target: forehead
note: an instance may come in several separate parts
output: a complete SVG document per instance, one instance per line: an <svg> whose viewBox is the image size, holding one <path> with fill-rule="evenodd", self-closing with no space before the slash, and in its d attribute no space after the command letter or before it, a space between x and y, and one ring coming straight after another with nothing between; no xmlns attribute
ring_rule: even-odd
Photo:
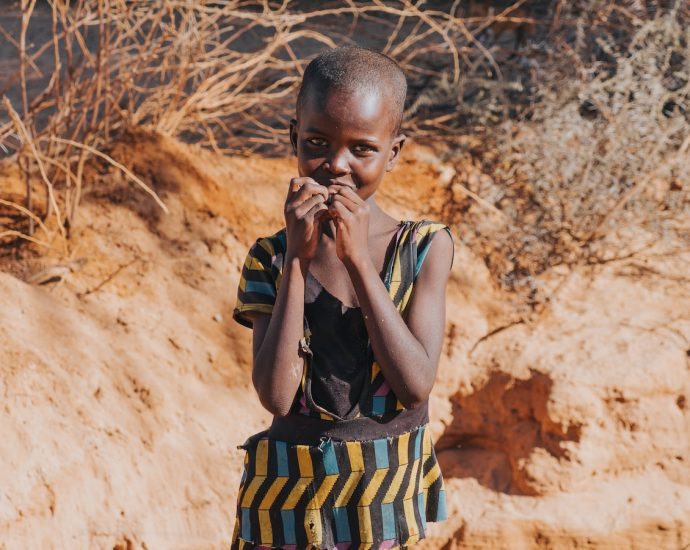
<svg viewBox="0 0 690 550"><path fill-rule="evenodd" d="M389 95L383 90L378 89L358 88L351 90L337 88L325 91L312 88L307 93L298 117L309 125L321 123L328 126L360 132L380 134L391 134L393 122L392 103Z"/></svg>

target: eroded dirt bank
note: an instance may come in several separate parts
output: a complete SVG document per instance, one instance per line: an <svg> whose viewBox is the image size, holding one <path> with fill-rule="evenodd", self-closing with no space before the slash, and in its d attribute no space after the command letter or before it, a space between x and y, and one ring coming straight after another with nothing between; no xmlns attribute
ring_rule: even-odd
<svg viewBox="0 0 690 550"><path fill-rule="evenodd" d="M157 188L171 212L163 215L147 196L110 171L91 174L93 186L81 205L70 263L49 257L5 264L0 276L0 363L3 397L0 425L4 437L0 481L0 548L227 548L242 457L236 446L269 421L251 390L249 377L250 333L230 319L241 262L253 239L280 227L284 188L294 171L292 159L226 158L162 137L138 133L111 152ZM601 265L550 270L539 283L553 290L551 302L539 313L517 324L508 297L495 286L481 259L458 240L448 299L447 340L432 401L432 426L448 487L450 521L432 528L425 548L683 548L690 543L690 299L688 284L689 251L668 255L673 243L664 243L634 257ZM381 203L398 217L440 217L449 196L444 169L426 149L412 146L381 192ZM10 196L18 183L8 167L1 182ZM25 282L48 280L62 278L41 286Z"/></svg>

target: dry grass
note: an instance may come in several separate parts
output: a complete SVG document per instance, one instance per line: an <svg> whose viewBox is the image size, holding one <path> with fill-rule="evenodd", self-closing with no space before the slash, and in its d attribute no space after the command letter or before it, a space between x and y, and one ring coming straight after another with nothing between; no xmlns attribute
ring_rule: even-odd
<svg viewBox="0 0 690 550"><path fill-rule="evenodd" d="M3 98L4 117L0 118L0 156L6 150L5 165L16 162L25 180L24 194L4 197L0 205L0 242L4 251L17 251L22 240L67 251L80 203L90 182L84 178L88 166L107 162L164 206L154 190L109 155L111 144L130 128L144 126L230 154L284 154L287 146L287 124L302 71L315 52L335 44L361 43L385 52L399 61L409 77L411 94L406 114L406 131L420 141L445 141L455 148L448 157L464 162L448 191L447 220L455 224L466 243L480 253L505 287L522 292L534 303L539 302L537 276L554 265L607 260L622 252L612 236L628 227L643 228L655 239L671 228L688 229L678 221L688 208L688 93L689 39L687 6L681 2L626 0L479 2L472 0L425 4L402 1L299 3L235 0L217 2L94 0L54 0L37 16L36 0L22 0L16 33L0 27L0 33L16 47L18 63L1 88L15 99ZM31 25L44 25L44 44L26 45ZM475 176L467 177L467 163L474 164Z"/></svg>
<svg viewBox="0 0 690 550"><path fill-rule="evenodd" d="M16 36L4 28L1 33L17 47L18 61L15 73L6 80L2 92L14 91L20 106L3 99L5 122L0 124L0 146L17 161L26 183L22 202L12 201L9 227L0 237L13 242L17 237L66 246L84 191L84 166L98 157L118 166L107 154L111 142L129 128L144 125L165 133L234 153L284 151L287 122L303 68L312 54L322 48L364 39L398 59L418 88L436 79L456 87L462 84L462 68L487 64L498 68L491 54L474 37L488 21L510 19L511 10L467 20L459 16L459 1L444 10L426 9L410 2L334 3L306 9L286 3L238 0L210 3L161 0L157 2L113 0L49 1L49 25L45 25L46 13L37 15L36 0L22 0ZM410 125L421 135L442 129L450 117L427 112L417 116L420 106L433 104L422 96L408 111ZM44 24L44 42L27 49L27 34L31 26ZM37 216L42 220L40 240L34 236ZM39 67L47 58L52 74L44 74ZM156 195L131 173L124 172L134 182ZM42 81L43 87L29 84ZM475 25L475 35L467 28Z"/></svg>

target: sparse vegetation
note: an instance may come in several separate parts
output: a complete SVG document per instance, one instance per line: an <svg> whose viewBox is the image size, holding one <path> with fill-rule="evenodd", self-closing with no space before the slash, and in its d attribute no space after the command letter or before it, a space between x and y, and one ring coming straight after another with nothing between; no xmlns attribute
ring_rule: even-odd
<svg viewBox="0 0 690 550"><path fill-rule="evenodd" d="M153 189L109 154L111 144L130 128L144 126L230 154L285 154L287 122L301 72L315 51L338 44L359 43L384 51L402 63L412 85L405 125L419 141L446 142L446 159L457 164L456 175L449 184L445 220L454 223L465 243L481 254L502 285L527 297L528 304L541 301L537 276L554 265L604 261L633 252L630 230L650 244L670 231L687 235L689 138L690 8L682 1L603 0L490 2L327 2L315 9L311 3L234 0L212 3L78 0L70 3L52 0L47 8L31 0L22 0L15 29L0 29L16 54L15 69L0 84L3 99L0 120L0 152L4 166L19 166L25 189L1 193L0 240L4 254L18 252L26 242L67 249L85 187L85 169L95 163L109 163L165 207ZM43 25L44 43L26 42L34 25Z"/></svg>

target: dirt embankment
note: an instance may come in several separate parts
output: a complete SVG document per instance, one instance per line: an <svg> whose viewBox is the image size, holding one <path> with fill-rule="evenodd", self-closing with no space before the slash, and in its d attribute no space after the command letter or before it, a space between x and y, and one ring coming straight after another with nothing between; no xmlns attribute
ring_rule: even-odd
<svg viewBox="0 0 690 550"><path fill-rule="evenodd" d="M130 136L111 153L141 174L163 197L171 212L163 215L145 194L110 171L90 173L91 191L83 198L69 258L6 263L0 275L0 363L3 397L0 424L4 439L0 477L0 540L9 548L223 548L229 545L242 456L235 446L269 422L250 386L250 333L230 319L241 264L251 241L280 227L285 184L294 173L293 159L225 158L167 138L143 133ZM552 290L550 304L530 320L515 323L509 297L497 290L482 260L461 244L459 234L448 298L447 340L432 401L432 425L449 493L450 520L432 528L425 548L681 548L690 543L690 302L687 273L690 252L669 256L665 244L630 259L575 269L551 269L539 282ZM446 168L425 148L412 147L381 189L381 204L398 217L441 217L448 197ZM12 189L11 172L6 168L3 189ZM25 282L51 280L42 286Z"/></svg>

